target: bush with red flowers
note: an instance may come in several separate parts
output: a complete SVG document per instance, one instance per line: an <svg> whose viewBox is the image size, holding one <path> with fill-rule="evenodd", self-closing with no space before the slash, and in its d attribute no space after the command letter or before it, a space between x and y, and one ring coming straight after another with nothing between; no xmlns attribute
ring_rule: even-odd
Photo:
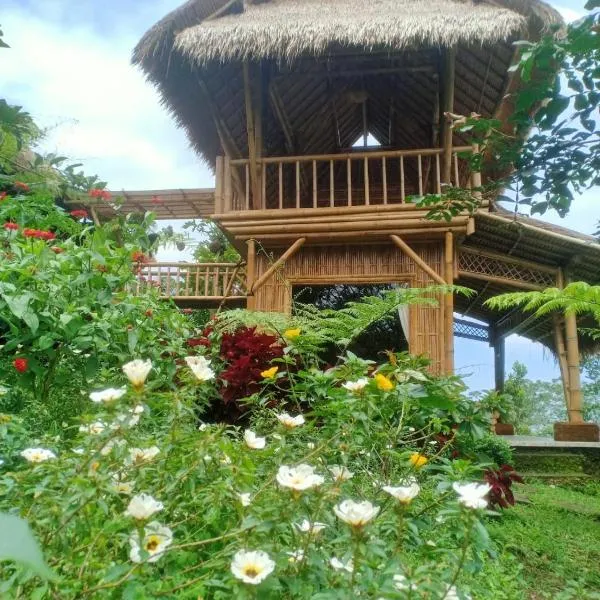
<svg viewBox="0 0 600 600"><path fill-rule="evenodd" d="M107 201L111 200L111 194L107 190L96 188L94 188L88 191L89 197L101 199Z"/></svg>
<svg viewBox="0 0 600 600"><path fill-rule="evenodd" d="M82 209L78 209L74 210L71 210L69 214L73 217L79 219L87 219L88 217L88 213L86 210Z"/></svg>
<svg viewBox="0 0 600 600"><path fill-rule="evenodd" d="M15 231L19 229L19 225L13 222L7 222L3 224L3 228L6 230L11 230Z"/></svg>
<svg viewBox="0 0 600 600"><path fill-rule="evenodd" d="M23 373L27 371L28 367L28 360L25 358L16 358L13 362L14 367L19 373Z"/></svg>
<svg viewBox="0 0 600 600"><path fill-rule="evenodd" d="M14 181L14 187L18 190L22 192L29 192L31 187L27 184L23 182L19 181Z"/></svg>

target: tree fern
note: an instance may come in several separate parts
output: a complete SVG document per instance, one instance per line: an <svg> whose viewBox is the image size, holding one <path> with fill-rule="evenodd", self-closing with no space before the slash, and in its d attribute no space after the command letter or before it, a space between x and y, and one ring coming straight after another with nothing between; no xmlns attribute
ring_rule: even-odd
<svg viewBox="0 0 600 600"><path fill-rule="evenodd" d="M516 307L523 307L526 311L531 311L540 316L559 311L574 314L590 314L600 326L600 286L594 286L584 282L573 282L563 289L549 288L542 291L526 292L519 292L503 294L487 300L485 304L492 308L504 310Z"/></svg>
<svg viewBox="0 0 600 600"><path fill-rule="evenodd" d="M344 349L363 332L376 322L391 317L400 306L416 304L437 305L436 296L450 292L468 295L473 292L469 289L457 286L434 286L426 288L397 288L384 293L381 297L373 296L366 297L358 301L348 302L343 309L317 309L314 305L295 303L293 316L276 313L255 312L242 310L232 310L220 314L218 328L229 332L241 326L254 327L281 333L290 328L301 328L304 348L317 351L331 343L336 344L340 349Z"/></svg>

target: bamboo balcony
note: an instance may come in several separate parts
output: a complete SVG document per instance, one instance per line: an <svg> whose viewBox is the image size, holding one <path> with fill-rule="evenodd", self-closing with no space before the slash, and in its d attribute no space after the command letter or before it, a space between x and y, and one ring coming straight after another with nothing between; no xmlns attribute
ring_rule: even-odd
<svg viewBox="0 0 600 600"><path fill-rule="evenodd" d="M136 295L140 295L150 290L156 290L161 298L171 299L177 302L187 301L191 303L213 305L221 301L238 302L246 300L246 275L245 266L241 263L206 263L154 262L144 264L139 267L136 278L131 291Z"/></svg>
<svg viewBox="0 0 600 600"><path fill-rule="evenodd" d="M468 156L473 150L472 146L452 147L449 158L444 148L404 150L367 151L299 156L271 157L232 159L219 157L217 161L215 199L215 211L217 215L250 210L291 209L311 209L405 204L410 202L410 197L442 193L444 179L452 186L480 187L479 173L469 173ZM445 160L450 160L445 170L449 177L443 176Z"/></svg>

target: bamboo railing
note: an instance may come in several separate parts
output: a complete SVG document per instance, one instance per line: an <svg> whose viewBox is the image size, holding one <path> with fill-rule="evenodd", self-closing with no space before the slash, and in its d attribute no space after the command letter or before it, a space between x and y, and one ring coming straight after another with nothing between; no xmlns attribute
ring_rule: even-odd
<svg viewBox="0 0 600 600"><path fill-rule="evenodd" d="M144 264L140 266L134 286L133 293L138 295L150 289L158 290L161 297L174 299L201 300L219 301L225 299L246 299L246 284L245 265L232 263L204 263L154 262Z"/></svg>
<svg viewBox="0 0 600 600"><path fill-rule="evenodd" d="M238 159L218 158L216 171L215 212L219 214L241 210L264 209L311 208L373 205L406 203L409 197L441 193L443 188L444 148L351 152L336 154L256 158L259 185L252 185L251 159ZM463 154L474 151L470 145L451 149L450 185L467 187L480 185L480 179L469 173L468 162Z"/></svg>

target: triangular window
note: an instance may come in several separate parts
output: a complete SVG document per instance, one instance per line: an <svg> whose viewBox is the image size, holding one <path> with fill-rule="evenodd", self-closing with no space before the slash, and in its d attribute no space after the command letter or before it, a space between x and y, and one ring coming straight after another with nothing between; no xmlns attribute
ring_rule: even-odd
<svg viewBox="0 0 600 600"><path fill-rule="evenodd" d="M368 132L365 145L365 138L362 133L358 138L352 145L353 148L374 148L383 146L381 143L372 133Z"/></svg>

